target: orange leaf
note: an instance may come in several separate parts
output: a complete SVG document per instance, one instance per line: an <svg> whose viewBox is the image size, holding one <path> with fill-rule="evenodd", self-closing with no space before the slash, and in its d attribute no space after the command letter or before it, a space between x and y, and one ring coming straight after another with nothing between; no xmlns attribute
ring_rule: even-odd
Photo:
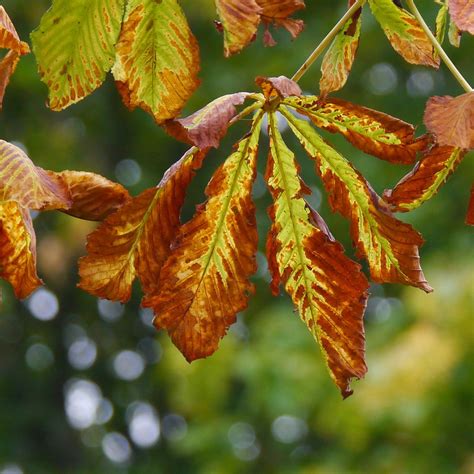
<svg viewBox="0 0 474 474"><path fill-rule="evenodd" d="M417 153L425 150L431 140L426 135L416 139L414 135L415 128L410 124L384 113L339 99L321 100L316 96L286 98L283 103L294 108L299 112L309 117L316 126L332 133L340 133L351 143L364 152L393 163L409 164L416 160Z"/></svg>
<svg viewBox="0 0 474 474"><path fill-rule="evenodd" d="M13 144L0 140L0 201L6 201L8 200L17 201L22 207L37 210L51 210L56 209L65 210L69 208L71 204L71 200L67 188L59 178L36 166L22 150Z"/></svg>
<svg viewBox="0 0 474 474"><path fill-rule="evenodd" d="M192 149L170 168L156 188L149 189L125 204L114 213L108 216L105 220L88 238L87 249L88 255L79 260L80 288L102 298L125 302L130 298L132 282L138 276L145 292L151 292L157 284L162 264L168 256L170 243L174 239L180 223L179 216L187 187L194 176L194 171L201 166L205 153Z"/></svg>
<svg viewBox="0 0 474 474"><path fill-rule="evenodd" d="M365 347L363 317L367 299L368 282L359 265L345 256L343 248L331 235L321 217L307 205L302 196L307 190L300 180L293 153L286 146L276 125L273 112L269 119L270 151L267 167L266 177L274 202L269 212L272 224L267 242L267 251L270 270L272 274L272 289L274 294L278 294L278 288L281 282L296 306L302 319L320 345L331 375L344 397L351 395L350 379L363 377L367 370L364 358Z"/></svg>
<svg viewBox="0 0 474 474"><path fill-rule="evenodd" d="M194 217L181 227L179 234L173 245L171 254L162 269L156 293L145 296L143 306L153 308L156 315L155 326L168 330L173 341L188 361L209 356L217 349L219 341L226 333L229 327L236 319L236 314L247 306L248 294L254 291L248 277L256 271L257 231L256 226L255 207L252 201L252 187L256 174L256 162L262 113L255 118L251 133L241 141L236 150L215 173L206 190L208 201L200 207Z"/></svg>
<svg viewBox="0 0 474 474"><path fill-rule="evenodd" d="M241 105L250 94L245 92L240 92L223 96L213 101L198 111L188 117L165 122L165 128L167 132L175 138L202 149L210 147L218 148L221 140L226 134L230 121L236 114L236 106Z"/></svg>
<svg viewBox="0 0 474 474"><path fill-rule="evenodd" d="M468 149L474 148L474 92L470 92L454 98L449 96L439 97L432 97L429 99L425 110L424 119L425 124L429 131L435 134L440 145L445 145Z"/></svg>
<svg viewBox="0 0 474 474"><path fill-rule="evenodd" d="M453 20L456 25L460 30L469 32L470 34L474 35L474 2L471 0L449 0L448 4L450 14Z"/></svg>
<svg viewBox="0 0 474 474"><path fill-rule="evenodd" d="M10 49L16 52L20 55L24 55L30 52L29 47L27 43L21 41L12 22L11 21L3 6L0 5L0 48Z"/></svg>
<svg viewBox="0 0 474 474"><path fill-rule="evenodd" d="M421 161L417 163L413 170L404 177L396 186L393 190L386 190L384 193L384 198L390 205L393 211L402 212L406 212L417 208L424 202L428 200L436 194L447 179L455 170L463 158L465 154L461 149L447 146L435 146Z"/></svg>
<svg viewBox="0 0 474 474"><path fill-rule="evenodd" d="M465 222L469 225L474 226L474 184L471 188L470 198L468 208L468 210Z"/></svg>
<svg viewBox="0 0 474 474"><path fill-rule="evenodd" d="M9 51L5 56L0 63L0 108L1 110L6 89L9 83L10 79L14 72L20 59L19 54L15 51Z"/></svg>
<svg viewBox="0 0 474 474"><path fill-rule="evenodd" d="M16 297L21 299L25 298L33 291L42 284L36 273L36 239L30 215L27 209L22 208L18 203L11 201L0 202L0 278L7 280L13 286Z"/></svg>
<svg viewBox="0 0 474 474"><path fill-rule="evenodd" d="M110 214L114 212L131 199L127 190L120 184L110 181L102 176L97 174L79 171L64 171L59 173L50 172L50 174L60 178L65 184L71 197L72 202L71 207L64 212L75 217L92 221L102 221Z"/></svg>
<svg viewBox="0 0 474 474"><path fill-rule="evenodd" d="M257 77L255 82L262 90L267 101L270 101L278 97L281 99L293 96L298 96L302 95L301 89L296 82L284 76L266 78L268 77Z"/></svg>

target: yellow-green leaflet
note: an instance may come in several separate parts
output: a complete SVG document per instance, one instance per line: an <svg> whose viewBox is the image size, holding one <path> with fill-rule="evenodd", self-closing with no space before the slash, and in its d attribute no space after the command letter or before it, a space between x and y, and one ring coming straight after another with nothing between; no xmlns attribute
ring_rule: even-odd
<svg viewBox="0 0 474 474"><path fill-rule="evenodd" d="M115 61L114 47L119 36L125 4L125 0L54 0L51 8L43 17L39 26L32 34L33 48L38 64L40 75L49 88L49 107L54 110L61 110L85 97L101 85Z"/></svg>

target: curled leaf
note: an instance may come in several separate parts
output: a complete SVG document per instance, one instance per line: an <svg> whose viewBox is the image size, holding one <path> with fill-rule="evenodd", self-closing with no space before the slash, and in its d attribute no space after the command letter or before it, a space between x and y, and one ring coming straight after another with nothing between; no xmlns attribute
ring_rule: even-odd
<svg viewBox="0 0 474 474"><path fill-rule="evenodd" d="M298 84L294 81L284 76L266 78L260 76L256 78L256 84L261 88L266 99L270 101L278 97L281 99L293 96L302 96L302 91Z"/></svg>
<svg viewBox="0 0 474 474"><path fill-rule="evenodd" d="M252 199L252 187L256 174L256 162L262 114L260 112L255 119L250 134L241 140L237 148L216 172L207 187L206 192L208 199L191 220L182 226L168 259L162 269L156 292L144 297L143 306L153 308L156 317L154 323L157 328L167 330L174 343L189 361L209 356L217 349L219 341L226 333L229 327L236 319L236 314L247 306L248 294L254 291L248 277L256 271L257 235L255 209Z"/></svg>
<svg viewBox="0 0 474 474"><path fill-rule="evenodd" d="M42 281L38 278L36 271L36 239L29 211L14 201L4 201L0 203L0 278L7 280L13 287L16 297L21 299L25 298L39 286L42 285Z"/></svg>
<svg viewBox="0 0 474 474"><path fill-rule="evenodd" d="M368 283L359 265L345 256L342 246L333 239L319 215L310 209L302 197L305 189L299 178L293 153L286 146L277 127L273 112L269 119L270 151L267 168L266 177L274 202L269 212L272 222L267 244L268 261L272 275L272 291L277 295L279 284L283 283L286 291L291 297L301 317L314 337L319 343L331 375L344 397L351 395L350 379L363 377L367 370L364 358L365 347L363 317L367 299Z"/></svg>
<svg viewBox="0 0 474 474"><path fill-rule="evenodd" d="M307 115L316 126L334 133L340 133L351 143L364 152L393 163L409 164L416 160L417 153L425 150L429 143L429 137L425 136L416 139L414 135L415 130L412 125L389 115L339 99L321 100L315 96L285 98L283 103L294 108L300 113Z"/></svg>
<svg viewBox="0 0 474 474"><path fill-rule="evenodd" d="M240 92L223 96L213 101L198 111L186 118L172 120L165 122L166 131L175 138L202 149L210 147L218 148L221 140L226 133L231 119L237 114L236 107L242 104L250 94L245 92Z"/></svg>
<svg viewBox="0 0 474 474"><path fill-rule="evenodd" d="M359 43L361 28L361 14L362 10L360 7L347 22L343 28L337 35L324 56L321 67L320 92L323 97L330 93L341 89L346 83L354 62Z"/></svg>
<svg viewBox="0 0 474 474"><path fill-rule="evenodd" d="M29 47L27 43L21 41L15 28L11 20L5 10L3 6L0 5L0 48L8 49L16 52L20 55L23 55L29 53Z"/></svg>
<svg viewBox="0 0 474 474"><path fill-rule="evenodd" d="M145 191L125 204L114 213L109 215L105 220L88 238L87 249L88 255L80 259L79 264L80 283L79 287L98 297L125 302L130 298L132 282L138 276L145 292L151 292L157 283L162 264L168 258L170 243L174 239L180 223L180 212L185 196L186 190L194 175L194 171L201 166L205 153L192 149L170 168L158 186Z"/></svg>
<svg viewBox="0 0 474 474"><path fill-rule="evenodd" d="M375 17L382 27L393 48L409 63L430 66L438 68L440 63L439 57L435 54L430 40L414 16L400 6L394 0L369 0L370 7Z"/></svg>
<svg viewBox="0 0 474 474"><path fill-rule="evenodd" d="M393 190L389 190L385 191L384 196L385 200L389 203L394 211L401 212L406 212L417 208L435 195L460 163L465 154L462 149L446 146L435 146L421 161L416 164L415 168L400 181Z"/></svg>
<svg viewBox="0 0 474 474"><path fill-rule="evenodd" d="M472 35L474 35L474 2L471 0L449 0L448 4L450 14L454 22L459 30L468 32Z"/></svg>
<svg viewBox="0 0 474 474"><path fill-rule="evenodd" d="M186 102L198 86L199 58L199 48L197 42L190 29L185 16L177 0L128 0L122 28L116 48L116 61L112 71L125 104L130 109L140 107L153 115L158 124L177 116Z"/></svg>
<svg viewBox="0 0 474 474"><path fill-rule="evenodd" d="M24 208L37 210L68 209L72 203L67 189L63 182L57 177L49 174L41 168L35 166L25 152L13 144L0 140L0 201L16 201Z"/></svg>
<svg viewBox="0 0 474 474"><path fill-rule="evenodd" d="M49 173L59 178L66 186L71 199L71 207L64 211L68 214L78 218L93 221L101 221L114 212L131 199L128 192L122 185L112 182L100 175L93 173L78 171L65 171L58 173Z"/></svg>
<svg viewBox="0 0 474 474"><path fill-rule="evenodd" d="M429 131L436 135L439 144L467 149L474 149L474 92L469 92L454 98L449 96L439 97L431 97L428 101L425 111L424 118L424 122Z"/></svg>
<svg viewBox="0 0 474 474"><path fill-rule="evenodd" d="M39 26L32 34L33 48L38 64L39 71L42 81L49 87L49 107L53 110L59 111L83 99L102 84L115 59L115 45L119 36L125 4L125 0L54 0L52 6L42 18Z"/></svg>
<svg viewBox="0 0 474 474"><path fill-rule="evenodd" d="M312 127L305 121L298 119L281 106L280 112L286 117L291 128L309 155L315 162L316 168L329 195L329 201L331 208L346 217L351 222L351 234L358 256L363 256L368 262L372 279L377 282L403 283L417 287L427 292L433 291L426 281L420 266L419 248L423 243L422 236L410 226L394 218L381 200L362 176L348 161L322 139Z"/></svg>

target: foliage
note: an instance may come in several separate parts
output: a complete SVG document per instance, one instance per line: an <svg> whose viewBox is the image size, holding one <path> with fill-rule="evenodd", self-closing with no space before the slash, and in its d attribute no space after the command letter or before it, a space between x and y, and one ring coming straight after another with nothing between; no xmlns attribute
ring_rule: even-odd
<svg viewBox="0 0 474 474"><path fill-rule="evenodd" d="M19 299L27 296L42 283L36 275L35 236L28 210L59 210L86 220L104 221L88 238L87 255L80 260L80 287L98 297L125 302L130 298L133 280L139 277L144 293L142 305L153 309L155 327L166 329L188 361L212 355L254 290L249 278L256 272L257 226L252 191L257 171L260 132L264 115L268 121L269 149L265 179L274 202L269 210L271 227L267 241L267 260L272 276L272 292L277 295L282 284L312 334L320 345L331 376L345 398L351 394L350 379L363 377L366 371L363 318L370 286L359 265L347 257L321 217L308 203L309 188L303 183L293 153L285 143L278 126L278 116L284 119L313 162L326 190L331 209L348 219L357 257L366 259L372 281L379 283L403 283L431 292L420 265L419 249L424 240L412 226L395 218L392 211L410 211L433 196L473 145L472 89L457 98L430 98L424 115L430 135L415 137L413 126L389 115L339 99L327 98L328 94L345 86L358 49L364 0L350 1L348 11L327 37L333 41L322 62L321 96L304 95L296 82L316 58L315 54L291 80L283 76L256 79L261 92L226 94L187 118L176 118L198 85L199 56L197 43L177 0L152 1L76 0L72 3L56 0L31 36L41 78L49 87L49 108L59 111L82 99L101 85L110 70L127 108L143 107L171 135L194 146L166 173L159 185L131 198L123 187L92 173L66 171L58 173L37 168L23 151L13 144L1 142L1 276L12 284ZM301 0L282 2L267 0L220 0L215 3L222 22L225 55L237 53L253 39L260 22L266 26L264 41L268 46L275 43L267 28L271 24L285 27L294 38L302 31L302 22L289 17L305 6ZM442 58L463 86L465 82L425 24L411 0L412 14L392 0L367 0L371 10L395 50L409 63L437 67ZM218 148L230 125L253 113L252 126L213 176L206 189L207 201L199 206L193 218L181 225L180 216L187 188L211 147ZM359 150L395 164L417 164L397 186L380 197L360 172L316 131L314 127L341 135ZM2 63L3 92L20 57L28 52L2 8L1 46L10 50ZM460 19L468 8L460 2L449 3L449 11L458 29L470 31L470 25ZM442 3L437 23L439 40L443 39L447 12ZM252 102L238 114L237 107L247 101Z"/></svg>

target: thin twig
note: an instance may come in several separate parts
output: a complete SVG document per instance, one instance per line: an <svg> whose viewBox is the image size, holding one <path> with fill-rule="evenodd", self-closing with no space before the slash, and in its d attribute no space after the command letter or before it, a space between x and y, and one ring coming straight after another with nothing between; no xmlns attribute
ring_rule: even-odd
<svg viewBox="0 0 474 474"><path fill-rule="evenodd" d="M408 7L416 18L425 32L439 55L457 81L466 92L472 92L473 90L469 83L467 81L462 75L451 60L429 28L416 6L413 0L407 0Z"/></svg>
<svg viewBox="0 0 474 474"><path fill-rule="evenodd" d="M298 82L316 60L321 54L330 44L333 40L339 31L343 28L346 23L353 15L357 10L359 8L363 6L367 0L357 0L347 11L344 15L336 24L332 29L320 43L294 75L292 78L293 81Z"/></svg>

